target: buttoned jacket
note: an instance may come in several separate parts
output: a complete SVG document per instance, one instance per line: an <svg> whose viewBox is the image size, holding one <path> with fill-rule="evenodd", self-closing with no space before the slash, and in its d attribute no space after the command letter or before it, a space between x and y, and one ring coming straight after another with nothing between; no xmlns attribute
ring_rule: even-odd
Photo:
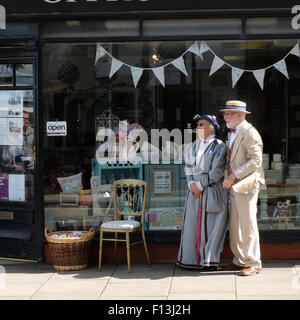
<svg viewBox="0 0 300 320"><path fill-rule="evenodd" d="M265 184L264 173L262 165L262 161L263 143L261 137L256 129L248 122L244 121L233 143L230 161L231 168L237 179L232 188L235 191L239 193L249 194L253 194L259 190ZM230 135L229 133L228 141L230 140ZM227 148L229 148L228 142L227 142Z"/></svg>

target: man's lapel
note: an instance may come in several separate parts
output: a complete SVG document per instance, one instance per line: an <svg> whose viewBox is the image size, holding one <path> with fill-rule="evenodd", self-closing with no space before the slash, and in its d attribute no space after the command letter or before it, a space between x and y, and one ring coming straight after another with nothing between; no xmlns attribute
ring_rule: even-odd
<svg viewBox="0 0 300 320"><path fill-rule="evenodd" d="M237 151L239 147L239 145L244 135L245 128L247 127L248 123L246 120L242 125L233 143L234 143L233 148L231 155L231 161L233 161L233 160L236 155Z"/></svg>

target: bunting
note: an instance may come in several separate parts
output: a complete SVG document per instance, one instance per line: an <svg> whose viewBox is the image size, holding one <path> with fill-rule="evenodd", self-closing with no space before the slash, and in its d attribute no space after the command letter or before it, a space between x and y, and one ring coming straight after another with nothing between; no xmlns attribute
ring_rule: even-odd
<svg viewBox="0 0 300 320"><path fill-rule="evenodd" d="M180 57L178 58L172 62L173 65L183 73L187 76L188 76L188 74L186 70L185 64L183 58L184 57Z"/></svg>
<svg viewBox="0 0 300 320"><path fill-rule="evenodd" d="M112 59L109 77L110 78L124 65L130 68L134 85L136 88L142 75L145 70L152 71L163 87L165 87L165 66L172 65L186 76L188 75L183 57L188 51L196 55L203 61L203 53L210 52L214 57L210 70L209 77L216 73L221 68L225 65L231 68L232 82L232 88L234 88L244 72L252 73L262 90L264 89L264 79L266 70L273 67L281 73L289 80L289 76L285 60L290 54L294 55L300 58L300 53L299 42L280 60L272 65L266 67L262 69L258 69L250 70L237 68L229 64L216 55L206 42L202 41L195 41L182 55L162 66L150 68L142 68L129 65L117 59L104 49L100 42L98 43L96 48L95 65L99 59L106 55L108 55Z"/></svg>
<svg viewBox="0 0 300 320"><path fill-rule="evenodd" d="M236 84L244 72L244 70L236 68L232 68L232 88L234 88Z"/></svg>
<svg viewBox="0 0 300 320"><path fill-rule="evenodd" d="M136 87L141 76L142 76L143 70L142 68L132 67L131 68L131 72L134 84L135 88Z"/></svg>
<svg viewBox="0 0 300 320"><path fill-rule="evenodd" d="M225 62L217 56L215 56L213 61L209 75L210 77L213 74L223 66Z"/></svg>

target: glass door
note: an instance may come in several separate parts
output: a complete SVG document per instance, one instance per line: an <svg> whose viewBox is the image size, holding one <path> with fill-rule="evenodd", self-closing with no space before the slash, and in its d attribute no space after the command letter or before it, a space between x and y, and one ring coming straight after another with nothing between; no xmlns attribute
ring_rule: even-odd
<svg viewBox="0 0 300 320"><path fill-rule="evenodd" d="M35 115L35 59L27 58L10 59L0 58L0 257L7 257L39 260L41 249L40 229L36 225L41 221L40 216L39 194L37 190L36 172L37 162L37 150L36 146L37 136L37 123Z"/></svg>

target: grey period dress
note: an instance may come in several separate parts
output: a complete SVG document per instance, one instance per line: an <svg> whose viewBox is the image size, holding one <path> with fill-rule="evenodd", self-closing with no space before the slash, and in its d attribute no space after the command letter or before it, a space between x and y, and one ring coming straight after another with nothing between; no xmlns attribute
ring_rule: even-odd
<svg viewBox="0 0 300 320"><path fill-rule="evenodd" d="M201 165L196 165L195 156L196 155L197 141L189 145L185 154L185 170L188 183L191 179L196 182L199 181L203 189L202 199L194 199L194 196L189 189L184 208L180 246L177 260L177 264L182 267L200 269L204 266L219 266L219 262L224 243L228 220L227 195L227 190L223 188L224 172L226 160L226 144L220 140L214 139L205 150L202 157ZM202 205L202 211L198 210Z"/></svg>

